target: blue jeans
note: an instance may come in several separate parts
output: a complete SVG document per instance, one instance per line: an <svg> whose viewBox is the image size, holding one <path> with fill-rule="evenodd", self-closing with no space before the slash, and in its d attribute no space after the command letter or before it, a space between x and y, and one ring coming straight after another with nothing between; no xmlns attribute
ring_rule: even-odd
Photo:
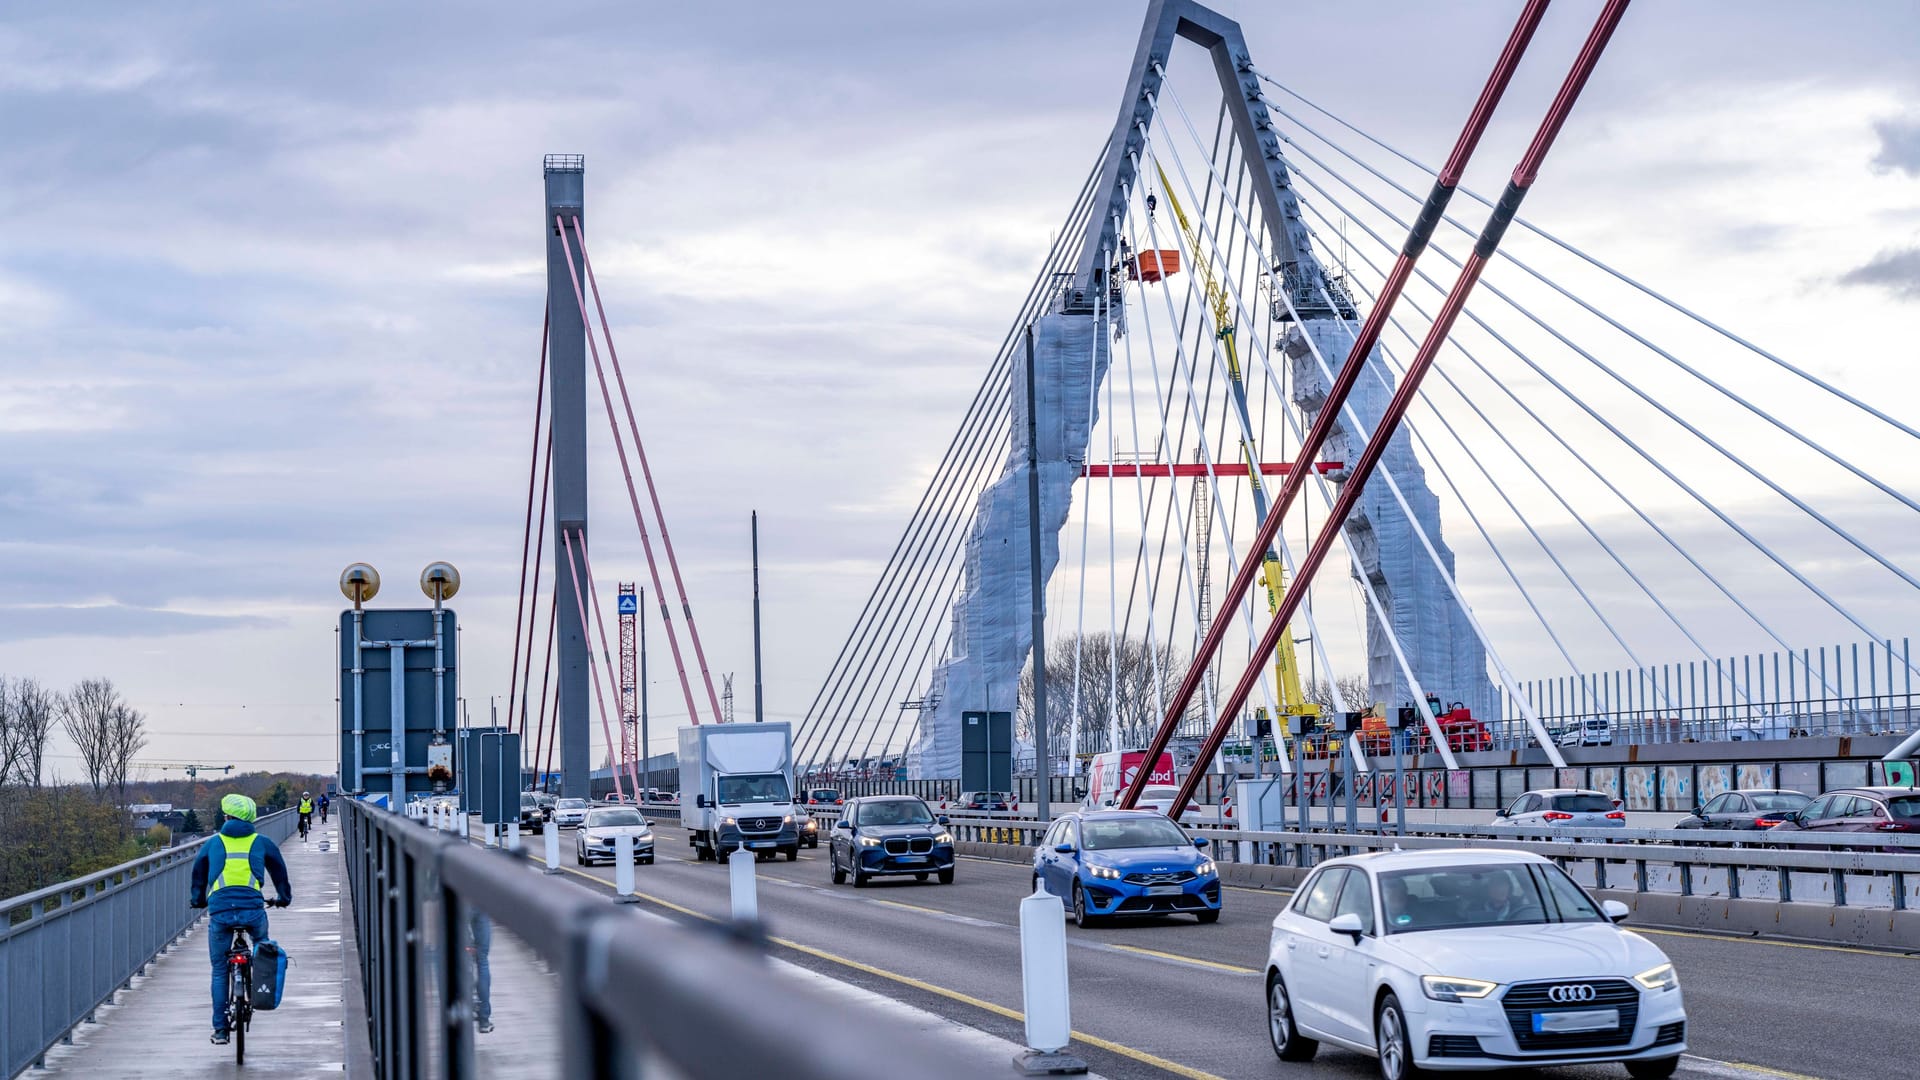
<svg viewBox="0 0 1920 1080"><path fill-rule="evenodd" d="M208 947L211 964L212 1026L218 1031L227 1027L226 1012L228 1004L228 976L226 956L230 943L230 928L244 926L256 944L268 937L268 920L265 907L255 909L240 909L212 912L208 919Z"/></svg>
<svg viewBox="0 0 1920 1080"><path fill-rule="evenodd" d="M491 919L483 913L474 912L469 919L470 939L469 950L474 959L475 967L474 975L475 983L474 1015L477 1023L484 1024L490 1021L491 1009L491 993L490 953L492 933Z"/></svg>

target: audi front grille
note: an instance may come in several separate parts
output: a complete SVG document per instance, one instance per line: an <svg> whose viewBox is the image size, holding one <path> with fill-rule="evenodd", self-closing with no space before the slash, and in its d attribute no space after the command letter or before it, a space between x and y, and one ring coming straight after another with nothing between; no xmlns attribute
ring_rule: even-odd
<svg viewBox="0 0 1920 1080"><path fill-rule="evenodd" d="M1602 1048L1624 1045L1631 1041L1637 1024L1640 992L1631 982L1618 979L1566 979L1517 984L1502 995L1501 1002L1517 1044L1524 1051L1551 1051ZM1612 1030L1554 1033L1532 1031L1532 1019L1534 1012L1555 1012L1598 1010L1607 1008L1618 1009L1619 1026ZM1572 988L1591 988L1591 998L1584 991Z"/></svg>

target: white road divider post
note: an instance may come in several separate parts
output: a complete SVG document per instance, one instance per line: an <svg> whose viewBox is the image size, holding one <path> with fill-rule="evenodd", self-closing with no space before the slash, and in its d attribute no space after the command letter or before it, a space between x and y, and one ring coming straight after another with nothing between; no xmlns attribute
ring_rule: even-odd
<svg viewBox="0 0 1920 1080"><path fill-rule="evenodd" d="M1085 1074L1089 1069L1084 1061L1067 1052L1071 1039L1071 1026L1065 908L1061 899L1048 893L1043 882L1019 904L1019 926L1026 1042L1028 1050L1012 1059L1016 1068L1026 1075Z"/></svg>
<svg viewBox="0 0 1920 1080"><path fill-rule="evenodd" d="M756 856L743 847L735 850L728 858L732 916L734 922L755 922L758 918L755 868Z"/></svg>
<svg viewBox="0 0 1920 1080"><path fill-rule="evenodd" d="M630 834L622 833L615 836L615 869L616 903L635 903L638 899L635 894L634 849L634 838Z"/></svg>
<svg viewBox="0 0 1920 1080"><path fill-rule="evenodd" d="M548 821L543 827L544 847L544 855L546 864L545 873L556 874L560 872L560 855L559 828L556 822Z"/></svg>

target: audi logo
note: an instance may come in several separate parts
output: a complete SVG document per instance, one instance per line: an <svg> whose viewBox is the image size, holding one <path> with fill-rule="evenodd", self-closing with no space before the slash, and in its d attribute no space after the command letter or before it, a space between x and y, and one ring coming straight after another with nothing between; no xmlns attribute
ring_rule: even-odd
<svg viewBox="0 0 1920 1080"><path fill-rule="evenodd" d="M1585 984L1569 984L1550 987L1546 995L1552 1002L1564 1004L1594 1001L1597 995L1593 986Z"/></svg>

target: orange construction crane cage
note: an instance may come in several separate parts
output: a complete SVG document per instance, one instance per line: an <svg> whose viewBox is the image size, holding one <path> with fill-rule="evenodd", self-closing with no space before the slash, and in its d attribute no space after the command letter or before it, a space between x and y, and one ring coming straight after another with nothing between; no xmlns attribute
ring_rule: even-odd
<svg viewBox="0 0 1920 1080"><path fill-rule="evenodd" d="M1133 279L1149 283L1155 283L1180 273L1180 253L1178 249L1153 249L1140 252L1129 267L1130 275Z"/></svg>

